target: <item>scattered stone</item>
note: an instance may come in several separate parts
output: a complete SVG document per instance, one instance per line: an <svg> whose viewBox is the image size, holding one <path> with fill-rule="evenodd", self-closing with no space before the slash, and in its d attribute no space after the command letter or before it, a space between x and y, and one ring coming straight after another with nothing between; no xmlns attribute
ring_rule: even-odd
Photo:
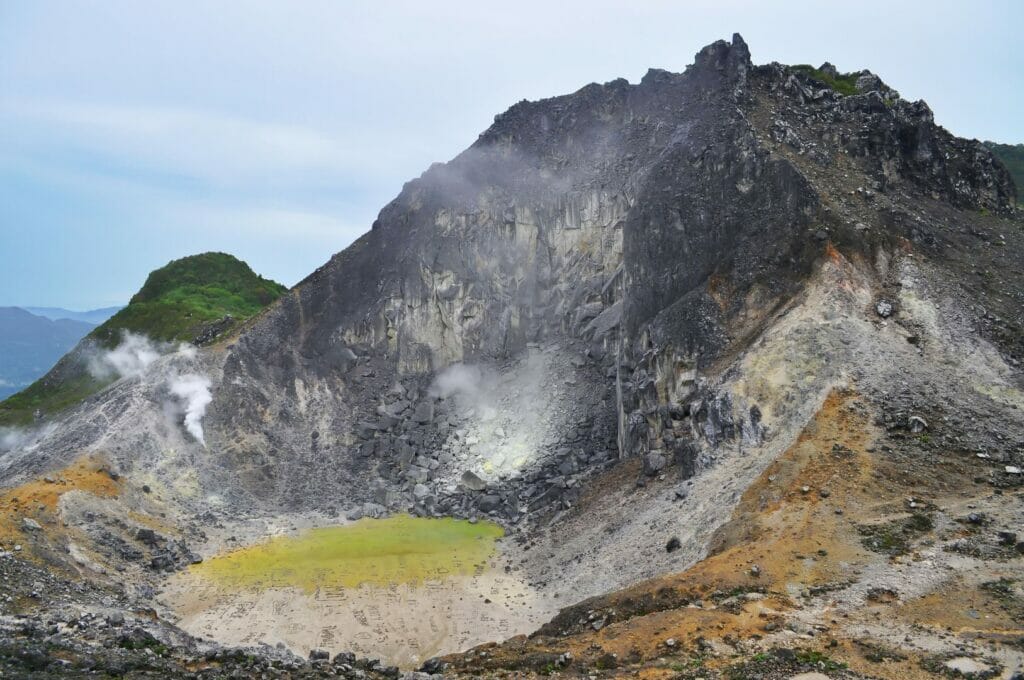
<svg viewBox="0 0 1024 680"><path fill-rule="evenodd" d="M434 657L424 662L420 669L422 672L430 674L439 674L445 669L446 665L440 658Z"/></svg>
<svg viewBox="0 0 1024 680"><path fill-rule="evenodd" d="M311 661L322 660L330 660L330 654L328 651L321 649L312 649L309 653L309 658Z"/></svg>
<svg viewBox="0 0 1024 680"><path fill-rule="evenodd" d="M871 587L866 594L866 599L870 602L886 604L895 602L899 600L898 592L892 588L882 587Z"/></svg>
<svg viewBox="0 0 1024 680"><path fill-rule="evenodd" d="M664 641L664 645L670 649L674 649L678 644L676 638L669 638Z"/></svg>
<svg viewBox="0 0 1024 680"><path fill-rule="evenodd" d="M140 528L136 533L136 539L150 546L156 545L159 537L154 530L147 528Z"/></svg>
<svg viewBox="0 0 1024 680"><path fill-rule="evenodd" d="M916 434L927 430L929 426L925 419L917 415L912 415L908 421L908 427L911 432Z"/></svg>
<svg viewBox="0 0 1024 680"><path fill-rule="evenodd" d="M22 530L29 532L37 532L42 530L42 526L37 521L33 519L25 516L22 520Z"/></svg>
<svg viewBox="0 0 1024 680"><path fill-rule="evenodd" d="M999 531L997 534L1000 544L1008 546L1014 546L1017 542L1017 533L1010 531Z"/></svg>
<svg viewBox="0 0 1024 680"><path fill-rule="evenodd" d="M424 424L431 422L434 418L434 405L432 400L425 400L417 404L413 417L413 418L417 423Z"/></svg>
<svg viewBox="0 0 1024 680"><path fill-rule="evenodd" d="M481 497L478 506L481 512L489 513L497 509L501 503L501 497L494 494L486 494Z"/></svg>
<svg viewBox="0 0 1024 680"><path fill-rule="evenodd" d="M893 307L892 303L884 299L878 301L875 308L878 315L883 318L887 318L891 316L893 312Z"/></svg>
<svg viewBox="0 0 1024 680"><path fill-rule="evenodd" d="M681 548L681 541L678 537L673 536L669 540L666 545L666 552L671 553L676 551Z"/></svg>
<svg viewBox="0 0 1024 680"><path fill-rule="evenodd" d="M667 465L667 458L659 451L650 451L643 458L643 465L644 473L649 476L654 476L661 472Z"/></svg>
<svg viewBox="0 0 1024 680"><path fill-rule="evenodd" d="M332 663L334 665L343 665L353 666L356 661L356 655L351 652L340 652L333 658Z"/></svg>
<svg viewBox="0 0 1024 680"><path fill-rule="evenodd" d="M812 626L796 619L788 621L787 628L791 631L799 635L814 636L816 632Z"/></svg>

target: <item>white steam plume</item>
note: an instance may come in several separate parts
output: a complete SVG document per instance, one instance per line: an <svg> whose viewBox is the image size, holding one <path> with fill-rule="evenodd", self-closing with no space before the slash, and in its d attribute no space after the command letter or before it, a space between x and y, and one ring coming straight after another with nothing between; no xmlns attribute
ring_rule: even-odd
<svg viewBox="0 0 1024 680"><path fill-rule="evenodd" d="M42 439L53 433L57 426L51 423L38 428L0 427L0 453L17 450L30 451L36 447Z"/></svg>
<svg viewBox="0 0 1024 680"><path fill-rule="evenodd" d="M31 432L18 428L9 428L5 427L0 429L0 452L6 452L20 448L23 444L30 440Z"/></svg>
<svg viewBox="0 0 1024 680"><path fill-rule="evenodd" d="M173 376L169 384L170 392L181 401L185 413L184 420L185 429L198 441L205 447L204 432L202 426L202 422L207 406L213 399L210 391L211 383L210 379L204 376L195 374Z"/></svg>
<svg viewBox="0 0 1024 680"><path fill-rule="evenodd" d="M428 390L431 397L446 399L456 394L472 397L480 392L483 379L482 371L479 367L457 363L447 367L436 376Z"/></svg>
<svg viewBox="0 0 1024 680"><path fill-rule="evenodd" d="M115 349L97 354L90 358L88 368L93 377L101 380L115 377L140 376L150 364L161 356L163 349L145 336L125 331L119 344Z"/></svg>

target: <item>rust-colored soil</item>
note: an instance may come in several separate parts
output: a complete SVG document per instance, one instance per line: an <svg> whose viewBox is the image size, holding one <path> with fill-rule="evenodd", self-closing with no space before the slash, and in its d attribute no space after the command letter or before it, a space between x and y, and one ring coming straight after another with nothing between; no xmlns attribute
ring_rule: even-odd
<svg viewBox="0 0 1024 680"><path fill-rule="evenodd" d="M864 570L901 558L867 550L861 529L911 516L907 508L907 470L874 449L882 435L873 424L872 409L853 391L835 391L794 443L746 490L731 519L713 536L708 557L684 572L652 580L569 607L535 634L447 658L462 671L513 670L544 674L556 670L617 668L653 678L730 665L744 653L753 654L763 640L767 649L780 644L816 652L861 674L886 678L935 677L923 668L921 653L898 653L883 644L867 643L849 630L852 625L885 623L886 618L941 629L1019 631L1020 627L993 598L973 585L900 603L897 595L883 592L853 613L824 610L808 618L797 600L808 593L825 594L849 588ZM962 476L951 477L949 468L938 463L913 481L913 488L935 502L948 489L963 489ZM779 640L779 633L789 627L795 631L788 640ZM567 652L573 659L567 664L557 658ZM914 560L913 550L901 559Z"/></svg>
<svg viewBox="0 0 1024 680"><path fill-rule="evenodd" d="M0 492L0 542L9 544L26 542L26 531L23 526L24 517L35 519L46 532L61 528L57 510L60 497L64 494L76 490L85 492L101 497L116 497L120 492L120 482L115 480L107 471L106 463L100 459L88 456L77 460L68 467L27 483Z"/></svg>

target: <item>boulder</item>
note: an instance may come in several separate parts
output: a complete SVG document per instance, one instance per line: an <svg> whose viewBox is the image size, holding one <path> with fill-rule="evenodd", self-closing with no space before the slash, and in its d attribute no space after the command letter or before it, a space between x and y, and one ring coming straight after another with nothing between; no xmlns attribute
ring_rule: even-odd
<svg viewBox="0 0 1024 680"><path fill-rule="evenodd" d="M406 475L408 479L414 483L419 484L425 483L429 478L429 472L426 468L416 465L411 465Z"/></svg>
<svg viewBox="0 0 1024 680"><path fill-rule="evenodd" d="M355 664L356 656L353 652L339 652L333 659L332 663L335 665L341 665L343 664L351 666ZM400 382L395 384L400 387Z"/></svg>
<svg viewBox="0 0 1024 680"><path fill-rule="evenodd" d="M418 403L414 411L413 420L418 423L423 424L432 422L434 417L434 404L432 400L425 400Z"/></svg>
<svg viewBox="0 0 1024 680"><path fill-rule="evenodd" d="M486 482L473 472L467 469L462 475L460 481L462 486L471 491L481 491L485 489L487 485Z"/></svg>
<svg viewBox="0 0 1024 680"><path fill-rule="evenodd" d="M667 465L667 460L661 451L651 451L643 456L643 472L649 476L654 476L661 472Z"/></svg>
<svg viewBox="0 0 1024 680"><path fill-rule="evenodd" d="M157 534L154 530L147 528L139 528L136 533L136 539L148 545L152 546L156 545L160 537Z"/></svg>
<svg viewBox="0 0 1024 680"><path fill-rule="evenodd" d="M364 421L361 421L355 424L355 433L358 438L365 440L372 439L378 430L377 424Z"/></svg>
<svg viewBox="0 0 1024 680"><path fill-rule="evenodd" d="M501 497L495 494L485 494L479 499L478 507L481 512L488 513L494 511L500 506L502 501Z"/></svg>

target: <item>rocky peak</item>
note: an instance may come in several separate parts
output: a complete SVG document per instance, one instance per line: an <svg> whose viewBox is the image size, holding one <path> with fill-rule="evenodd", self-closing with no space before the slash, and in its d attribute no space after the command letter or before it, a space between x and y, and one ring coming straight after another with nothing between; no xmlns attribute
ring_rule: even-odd
<svg viewBox="0 0 1024 680"><path fill-rule="evenodd" d="M714 42L701 49L695 56L694 68L709 68L739 75L743 74L752 67L750 51L747 44L738 33L734 33L731 42L720 40Z"/></svg>
<svg viewBox="0 0 1024 680"><path fill-rule="evenodd" d="M748 73L752 68L751 58L748 46L739 34L734 33L731 43L724 40L717 41L705 47L696 54L694 63L690 70L699 74L707 74L699 77L701 82L708 87L723 87L736 99L740 98L746 85Z"/></svg>

